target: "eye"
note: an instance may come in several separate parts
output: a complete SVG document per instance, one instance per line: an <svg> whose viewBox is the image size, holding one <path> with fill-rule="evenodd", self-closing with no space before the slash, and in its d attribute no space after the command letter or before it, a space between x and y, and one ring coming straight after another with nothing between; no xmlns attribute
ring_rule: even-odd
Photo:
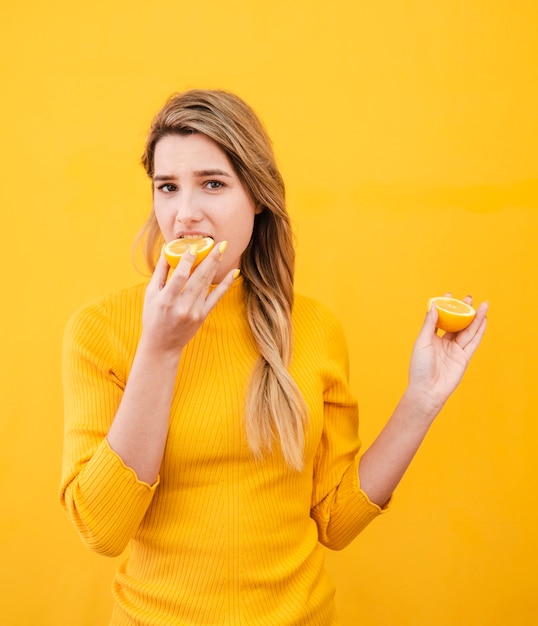
<svg viewBox="0 0 538 626"><path fill-rule="evenodd" d="M211 190L216 190L220 189L225 186L222 182L215 180L211 180L206 183L206 187Z"/></svg>
<svg viewBox="0 0 538 626"><path fill-rule="evenodd" d="M165 193L170 193L177 190L177 186L171 183L165 183L161 185L157 188Z"/></svg>

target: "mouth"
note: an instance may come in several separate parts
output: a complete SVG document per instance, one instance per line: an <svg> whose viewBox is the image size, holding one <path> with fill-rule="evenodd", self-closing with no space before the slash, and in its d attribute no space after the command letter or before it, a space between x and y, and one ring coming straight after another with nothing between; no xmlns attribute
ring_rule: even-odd
<svg viewBox="0 0 538 626"><path fill-rule="evenodd" d="M210 238L214 240L213 236L203 232L197 232L195 233L191 233L185 234L179 233L176 235L176 239L191 240L198 240L204 238Z"/></svg>

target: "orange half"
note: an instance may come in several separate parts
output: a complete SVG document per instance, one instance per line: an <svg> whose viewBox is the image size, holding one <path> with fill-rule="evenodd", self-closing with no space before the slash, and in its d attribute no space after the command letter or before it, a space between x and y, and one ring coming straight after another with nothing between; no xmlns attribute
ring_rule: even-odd
<svg viewBox="0 0 538 626"><path fill-rule="evenodd" d="M186 237L172 240L164 244L163 251L168 263L171 268L175 268L179 263L183 254L190 250L196 257L192 267L193 270L207 256L214 245L214 240L210 237Z"/></svg>
<svg viewBox="0 0 538 626"><path fill-rule="evenodd" d="M464 329L472 322L476 315L475 309L464 301L449 297L443 296L431 298L429 302L429 309L433 304L437 308L438 314L437 328L447 332L458 332Z"/></svg>

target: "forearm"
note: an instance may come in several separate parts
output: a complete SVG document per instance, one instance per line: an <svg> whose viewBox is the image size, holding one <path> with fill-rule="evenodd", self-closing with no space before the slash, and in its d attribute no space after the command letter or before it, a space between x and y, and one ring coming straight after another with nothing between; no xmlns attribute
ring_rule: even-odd
<svg viewBox="0 0 538 626"><path fill-rule="evenodd" d="M359 477L362 490L366 493L371 501L380 506L385 505L399 483L421 444L429 428L442 407L426 404L409 390L403 395L392 416L376 439L361 458L359 466Z"/></svg>
<svg viewBox="0 0 538 626"><path fill-rule="evenodd" d="M160 469L168 432L170 412L178 367L181 356L181 349L165 353L155 350L142 338L137 351L121 402L107 437L110 446L122 459L124 463L135 471L139 479L151 485L156 481Z"/></svg>

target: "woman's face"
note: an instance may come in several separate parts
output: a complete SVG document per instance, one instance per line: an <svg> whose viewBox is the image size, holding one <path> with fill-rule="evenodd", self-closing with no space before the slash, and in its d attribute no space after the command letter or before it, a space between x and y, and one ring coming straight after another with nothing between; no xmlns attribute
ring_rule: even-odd
<svg viewBox="0 0 538 626"><path fill-rule="evenodd" d="M189 235L211 236L217 244L225 239L228 244L214 281L219 283L231 269L239 267L240 258L247 246L252 235L255 215L259 210L234 170L227 156L213 140L202 134L194 133L186 135L171 134L161 138L155 146L154 159L154 209L157 221L165 241Z"/></svg>

